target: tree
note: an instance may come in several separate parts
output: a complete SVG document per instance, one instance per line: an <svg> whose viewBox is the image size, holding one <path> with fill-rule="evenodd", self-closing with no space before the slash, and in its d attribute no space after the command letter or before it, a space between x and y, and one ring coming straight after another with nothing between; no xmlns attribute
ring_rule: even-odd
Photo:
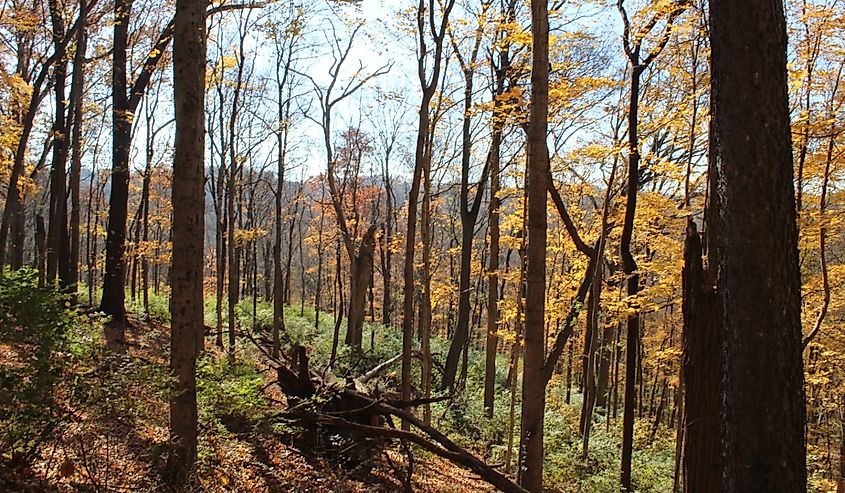
<svg viewBox="0 0 845 493"><path fill-rule="evenodd" d="M321 120L317 122L322 129L327 163L327 171L326 175L331 199L337 222L350 263L350 286L349 307L346 343L359 353L362 348L363 323L367 288L372 267L375 245L376 224L372 222L359 239L357 233L362 219L357 211L358 198L355 193L358 187L360 164L360 149L348 151L358 152L357 159L347 160L347 167L351 181L353 209L351 226L347 220L342 187L338 185L336 175L339 162L335 158L332 139L332 113L336 106L354 94L369 81L390 71L392 64L386 64L367 74L363 74L364 68L362 63L355 73L355 77L345 82L341 81L341 73L352 49L355 38L364 22L357 22L351 32L347 43L343 47L332 23L331 28L333 35L328 41L331 45L334 63L327 69L331 81L325 89L311 79L321 110ZM361 146L360 132L356 129L347 134L349 144Z"/></svg>
<svg viewBox="0 0 845 493"><path fill-rule="evenodd" d="M686 7L685 1L671 2L656 11L642 27L633 33L623 0L618 0L617 6L623 21L623 47L631 68L630 91L628 122L628 174L626 194L626 207L620 247L624 273L627 277L627 294L631 302L635 304L640 288L640 274L637 269L637 263L631 251L631 245L640 179L640 155L638 129L639 122L638 117L640 99L640 80L643 73L665 47L669 39L675 19ZM640 316L639 309L634 307L627 319L626 346L626 367L621 470L621 484L624 491L631 490L631 465L633 446L634 407L636 396L636 374L640 341ZM644 39L665 16L666 24L656 44L648 51L644 59L640 57Z"/></svg>
<svg viewBox="0 0 845 493"><path fill-rule="evenodd" d="M80 0L79 13L80 27L78 28L74 58L74 71L72 76L70 101L73 120L73 128L70 144L72 154L70 180L71 209L69 220L69 233L70 241L68 282L74 301L78 291L80 254L80 213L81 209L80 182L81 178L83 145L82 130L84 121L83 103L85 64L87 44L87 28L88 4L86 0Z"/></svg>
<svg viewBox="0 0 845 493"><path fill-rule="evenodd" d="M417 52L417 73L422 93L418 114L418 120L414 159L414 171L408 197L407 222L403 271L402 347L401 390L402 399L411 400L411 366L414 312L414 262L416 242L416 229L420 184L423 171L426 166L430 166L431 154L429 135L431 131L430 105L440 82L443 53L443 45L450 14L455 0L447 0L441 14L440 22L436 23L435 16L436 7L434 0L419 0L416 12ZM433 44L431 48L427 47L429 35ZM427 73L429 60L431 64L431 73ZM408 429L408 423L403 422L403 429Z"/></svg>
<svg viewBox="0 0 845 493"><path fill-rule="evenodd" d="M68 132L69 126L66 122L66 94L67 62L65 22L63 7L58 0L48 1L53 32L53 40L57 57L53 72L53 84L55 97L54 108L55 112L53 124L53 151L50 186L50 203L49 226L47 238L47 283L52 284L58 275L61 285L66 288L70 278L67 198L66 189L66 169L69 139ZM85 31L81 21L78 31Z"/></svg>
<svg viewBox="0 0 845 493"><path fill-rule="evenodd" d="M283 225L283 215L282 200L285 193L285 179L291 123L292 82L293 68L298 43L301 39L303 25L306 21L304 13L300 8L287 13L289 17L285 19L286 23L281 25L270 22L268 26L268 36L274 43L275 64L274 77L276 91L277 127L276 132L277 144L277 179L275 193L275 220L274 224L275 238L273 246L273 346L272 353L274 357L278 357L280 344L280 332L284 330L284 313L285 293L284 284L285 262L290 262L290 252L286 261L282 255ZM292 239L289 235L288 241L292 244Z"/></svg>
<svg viewBox="0 0 845 493"><path fill-rule="evenodd" d="M106 261L102 299L99 309L113 318L106 332L110 345L124 345L124 331L126 323L124 280L126 265L124 252L127 233L127 218L130 174L129 167L132 125L136 111L150 81L151 77L172 37L174 29L174 20L170 21L161 32L148 54L137 77L133 82L131 88L127 86L127 54L129 39L129 23L133 0L117 0L114 7L112 87L112 169L106 244Z"/></svg>
<svg viewBox="0 0 845 493"><path fill-rule="evenodd" d="M28 98L25 112L22 107L17 119L20 126L20 132L15 148L13 161L0 231L0 265L6 265L7 244L11 243L10 247L11 258L9 262L12 268L19 268L23 265L24 212L24 197L21 192L21 183L25 177L28 146L40 105L50 88L48 81L51 67L62 59L68 43L75 36L83 22L79 17L70 28L66 30L60 40L54 43L55 48L50 56L44 58L37 73L31 63L34 42L31 34L22 31L16 34L18 45L18 65L16 69L16 75L32 88L27 88ZM96 4L95 0L87 4L88 10L93 9Z"/></svg>
<svg viewBox="0 0 845 493"><path fill-rule="evenodd" d="M460 357L466 349L469 338L471 279L471 264L475 229L487 180L490 161L486 161L480 178L475 187L475 196L470 201L470 171L472 144L471 127L474 78L478 64L477 59L487 21L487 13L491 4L487 2L482 2L481 9L477 16L477 25L471 38L472 42L469 54L466 58L462 55L454 36L450 35L455 55L464 79L463 106L463 115L461 133L461 171L459 201L459 215L461 222L461 248L459 278L459 299L457 321L446 361L442 385L444 389L450 388L454 385Z"/></svg>
<svg viewBox="0 0 845 493"><path fill-rule="evenodd" d="M807 491L804 427L805 407L804 402L801 335L801 297L786 68L787 39L782 1L761 1L713 0L710 5L713 140L710 149L717 163L718 227L716 238L719 273L720 324L723 340L721 355L722 381L721 392L722 492Z"/></svg>
<svg viewBox="0 0 845 493"><path fill-rule="evenodd" d="M204 149L205 127L204 121L206 41L205 15L206 2L202 0L177 0L174 22L174 95L176 128L172 201L174 222L173 235L173 261L171 269L172 298L171 351L171 370L177 380L170 404L170 431L172 448L168 466L171 484L181 485L192 470L197 454L196 360L203 346L203 242L196 239L204 237Z"/></svg>
<svg viewBox="0 0 845 493"><path fill-rule="evenodd" d="M545 349L544 339L547 214L546 210L549 170L549 160L547 146L549 71L549 33L547 0L531 0L531 34L532 42L531 65L531 102L527 141L528 152L526 197L527 203L527 256L524 341L525 359L523 378L520 447L521 464L519 484L531 492L542 491L543 449L543 425L545 405L545 388L546 380L544 375Z"/></svg>
<svg viewBox="0 0 845 493"><path fill-rule="evenodd" d="M507 40L507 32L503 22L513 22L515 15L515 1L503 2L503 8L507 13L496 31L497 61L490 55L490 61L494 71L493 94L492 133L487 165L490 178L490 197L488 207L488 221L490 252L487 283L488 298L487 303L487 331L485 345L485 359L484 404L485 414L488 418L493 416L496 369L496 360L499 337L499 312L498 308L499 296L500 221L499 219L501 200L498 195L501 189L500 166L503 131L505 120L503 95L510 70L510 44Z"/></svg>

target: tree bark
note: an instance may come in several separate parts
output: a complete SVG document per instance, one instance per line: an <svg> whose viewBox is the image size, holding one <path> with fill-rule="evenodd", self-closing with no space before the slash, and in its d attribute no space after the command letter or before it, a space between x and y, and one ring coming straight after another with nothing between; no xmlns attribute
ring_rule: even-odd
<svg viewBox="0 0 845 493"><path fill-rule="evenodd" d="M527 253L525 316L525 334L524 338L525 358L523 377L520 453L522 462L519 478L520 485L532 492L540 492L542 488L543 454L543 422L545 411L545 389L547 380L544 375L545 354L544 349L545 295L547 211L546 207L548 189L549 163L547 147L549 60L549 32L547 2L543 0L531 0L532 60L531 65L531 103L527 143L528 152L526 198L527 202Z"/></svg>
<svg viewBox="0 0 845 493"><path fill-rule="evenodd" d="M721 346L718 315L718 299L709 276L702 263L702 243L694 222L690 221L687 227L685 251L685 264L683 272L684 351L682 372L685 395L683 425L685 438L683 446L683 467L684 491L688 493L714 493L719 491L720 473L719 416L719 351Z"/></svg>
<svg viewBox="0 0 845 493"><path fill-rule="evenodd" d="M87 17L88 5L87 0L79 0L79 26L77 34L71 86L71 105L73 113L73 130L71 138L72 158L71 164L70 183L71 209L69 221L69 263L68 282L73 301L77 302L79 277L80 251L80 224L81 198L80 191L82 148L83 143L82 130L84 123L83 104L85 83L84 79L85 71L85 61L87 45Z"/></svg>
<svg viewBox="0 0 845 493"><path fill-rule="evenodd" d="M176 128L172 199L173 211L173 252L171 272L172 288L171 369L176 381L170 404L170 430L172 450L168 461L170 481L175 487L182 485L193 469L197 454L196 360L203 347L203 241L196 240L204 238L204 139L205 135L204 114L206 44L205 17L206 2L202 0L176 0L174 54L174 93Z"/></svg>
<svg viewBox="0 0 845 493"><path fill-rule="evenodd" d="M718 173L719 221L718 248L720 321L723 339L721 355L722 383L721 392L722 492L807 491L807 477L804 427L805 409L801 336L801 294L786 67L787 36L782 2L763 0L714 0L710 5L713 140Z"/></svg>

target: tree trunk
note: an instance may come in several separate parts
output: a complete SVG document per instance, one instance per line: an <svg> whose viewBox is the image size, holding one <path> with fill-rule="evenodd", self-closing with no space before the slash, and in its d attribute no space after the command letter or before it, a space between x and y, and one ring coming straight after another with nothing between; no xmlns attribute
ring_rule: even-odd
<svg viewBox="0 0 845 493"><path fill-rule="evenodd" d="M687 227L683 281L684 341L683 378L685 393L684 415L683 420L685 432L683 459L684 491L688 493L701 493L718 492L720 479L719 406L719 352L721 345L718 315L718 299L710 278L702 263L702 244L694 222L690 221Z"/></svg>
<svg viewBox="0 0 845 493"><path fill-rule="evenodd" d="M629 107L628 174L626 209L620 249L623 262L623 270L627 278L627 293L629 297L636 297L639 291L639 275L636 262L630 249L637 199L639 177L638 122L639 90L640 78L643 68L636 64L632 69L630 103ZM635 404L637 399L636 372L638 367L639 335L639 326L640 322L639 311L635 312L627 317L624 407L623 418L623 433L621 457L621 483L623 491L631 491L631 462L632 458Z"/></svg>
<svg viewBox="0 0 845 493"><path fill-rule="evenodd" d="M383 325L388 326L391 324L392 306L392 293L393 287L391 286L392 274L392 248L391 244L393 236L393 214L394 209L392 184L388 168L389 162L389 153L385 159L385 164L383 172L383 176L386 200L385 205L385 220L383 228L382 245L382 269L383 291L382 320Z"/></svg>
<svg viewBox="0 0 845 493"><path fill-rule="evenodd" d="M456 43L452 40L455 54L464 78L463 113L461 136L461 176L459 196L459 213L462 234L461 253L461 267L459 281L459 298L457 324L447 356L444 373L442 387L448 389L453 387L461 354L465 360L468 349L471 314L470 292L472 288L470 280L474 233L488 172L489 158L486 163L476 187L473 199L469 200L470 170L472 143L471 122L473 114L472 105L474 78L480 45L485 26L479 25L474 32L472 48L467 59L462 55ZM490 2L482 2L479 20L485 19ZM498 78L502 80L504 76L499 74ZM461 379L463 386L466 379Z"/></svg>
<svg viewBox="0 0 845 493"><path fill-rule="evenodd" d="M527 261L525 313L525 361L523 374L522 407L520 450L522 465L519 477L520 485L529 491L539 493L542 489L543 453L543 420L545 412L545 389L547 381L544 374L545 355L544 350L545 292L547 212L546 208L548 188L549 162L547 147L549 60L549 33L547 4L546 0L531 0L532 63L531 68L531 103L527 143L528 154L526 195L527 201Z"/></svg>
<svg viewBox="0 0 845 493"><path fill-rule="evenodd" d="M36 264L39 276L39 286L44 287L46 283L46 233L44 219L41 214L36 214L36 230L35 235L36 257Z"/></svg>
<svg viewBox="0 0 845 493"><path fill-rule="evenodd" d="M431 351L432 306L431 299L431 258L432 236L431 201L432 191L430 163L426 163L423 172L423 193L421 219L421 232L423 265L420 274L422 281L420 307L420 328L422 357L421 376L422 398L427 399L431 397L432 383L432 371L433 363ZM426 424L431 424L431 409L429 404L425 404L423 410L423 419Z"/></svg>
<svg viewBox="0 0 845 493"><path fill-rule="evenodd" d="M127 92L127 49L129 20L133 0L116 0L114 9L112 87L113 110L111 187L106 242L106 260L102 299L99 309L112 318L106 330L107 343L112 346L123 346L125 342L126 315L124 301L125 293L124 289L125 267L124 250L125 246L130 172L129 167L133 114L130 110Z"/></svg>
<svg viewBox="0 0 845 493"><path fill-rule="evenodd" d="M171 369L176 381L170 404L170 430L172 449L168 464L170 483L177 487L183 484L192 471L197 455L196 360L203 347L203 284L204 192L204 139L205 135L204 110L206 52L205 21L206 2L199 0L177 0L175 19L174 48L174 93L176 128L172 199L173 211L173 252L171 272L172 299Z"/></svg>
<svg viewBox="0 0 845 493"><path fill-rule="evenodd" d="M839 460L839 467L837 489L837 493L845 493L845 393L842 393L839 415L840 419L840 437Z"/></svg>
<svg viewBox="0 0 845 493"><path fill-rule="evenodd" d="M590 338L591 342L588 352L588 358L585 370L585 387L586 391L583 397L583 404L581 434L583 438L582 445L582 454L585 459L589 454L589 443L593 412L597 399L597 385L596 378L597 358L601 349L598 336L602 286L603 282L603 267L599 261L592 281L590 295L588 302L587 331L592 333ZM603 258L604 252L603 239L595 254L599 259Z"/></svg>
<svg viewBox="0 0 845 493"><path fill-rule="evenodd" d="M712 43L712 108L714 145L711 149L718 167L718 248L720 319L723 339L721 357L722 383L721 392L722 492L807 491L807 477L804 427L805 409L801 336L801 295L786 68L787 37L782 2L762 0L714 0L709 7Z"/></svg>
<svg viewBox="0 0 845 493"><path fill-rule="evenodd" d="M414 171L408 197L407 223L403 272L403 295L401 393L402 400L409 400L411 396L411 356L413 335L414 267L417 214L421 176L424 167L430 164L431 148L427 145L431 131L430 105L439 83L443 51L443 45L449 15L454 4L454 0L447 0L443 8L439 27L434 23L433 14L436 8L434 0L419 0L416 13L418 42L420 49L417 61L418 77L422 92L418 115L418 121L414 159ZM434 44L431 54L431 75L426 74L428 52L426 32L429 28ZM403 421L402 429L409 430L409 423Z"/></svg>
<svg viewBox="0 0 845 493"><path fill-rule="evenodd" d="M66 96L67 60L64 42L65 32L64 6L57 0L50 0L48 4L52 23L52 34L57 58L53 72L55 100L54 104L53 139L53 153L50 186L50 209L47 242L47 284L52 285L57 275L61 285L64 289L68 286L69 268L69 245L67 223L66 169L68 149L68 128L66 114Z"/></svg>
<svg viewBox="0 0 845 493"><path fill-rule="evenodd" d="M610 388L609 384L613 346L612 345L616 330L615 327L607 327L601 331L601 339L599 351L599 356L596 393L596 406L607 409L609 404Z"/></svg>
<svg viewBox="0 0 845 493"><path fill-rule="evenodd" d="M79 0L79 22L73 66L74 70L72 78L71 97L74 124L71 138L72 150L72 156L70 180L70 194L71 198L70 227L69 275L68 280L73 302L77 302L79 277L80 251L80 221L81 199L80 192L82 145L82 130L84 122L83 111L85 58L87 45L87 0Z"/></svg>
<svg viewBox="0 0 845 493"><path fill-rule="evenodd" d="M363 326L370 273L372 268L375 245L375 237L376 225L371 225L363 236L356 256L351 259L350 266L350 289L348 322L346 338L345 342L358 352L362 352Z"/></svg>
<svg viewBox="0 0 845 493"><path fill-rule="evenodd" d="M227 231L226 235L227 253L227 272L228 276L227 283L228 354L229 360L234 361L237 327L237 322L235 310L239 297L240 275L240 248L235 238L236 220L235 198L238 178L237 171L237 164L230 160L229 167L229 173L227 181L226 203Z"/></svg>
<svg viewBox="0 0 845 493"><path fill-rule="evenodd" d="M332 367L337 357L337 351L339 343L339 333L342 323L343 313L345 308L344 295L344 288L342 278L341 249L340 241L337 242L336 249L336 265L335 276L336 290L338 294L338 298L336 306L335 319L330 358L330 365Z"/></svg>
<svg viewBox="0 0 845 493"><path fill-rule="evenodd" d="M487 285L487 330L485 348L484 406L485 414L489 419L493 416L496 376L496 360L499 336L498 331L499 322L498 303L499 296L498 289L498 276L500 249L499 240L499 213L500 201L497 195L499 190L499 160L501 136L501 132L496 126L494 121L494 132L488 157L488 164L490 175L490 198L488 214L488 223L490 250Z"/></svg>

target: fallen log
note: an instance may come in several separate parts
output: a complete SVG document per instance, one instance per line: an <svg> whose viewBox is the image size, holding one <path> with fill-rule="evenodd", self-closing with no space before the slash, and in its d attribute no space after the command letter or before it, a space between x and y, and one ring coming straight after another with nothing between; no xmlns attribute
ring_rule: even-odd
<svg viewBox="0 0 845 493"><path fill-rule="evenodd" d="M268 358L275 365L278 378L275 382L288 398L288 410L283 414L291 423L305 425L309 430L309 441L312 446L320 442L321 435L325 436L323 443L331 442L341 431L345 432L348 446L336 447L346 454L353 452L347 461L355 466L361 463L363 454L371 454L374 446L386 440L396 440L413 443L430 452L472 471L489 484L507 493L528 493L525 489L450 439L443 433L419 419L406 409L423 403L444 400L450 396L404 401L386 397L393 394L368 395L365 384L398 359L394 358L377 366L360 377L347 379L345 383L338 380L331 374L321 376L310 370L306 349L301 346L294 348L290 366L296 367L296 372L278 358ZM392 418L404 420L414 426L420 433L398 429L388 425L392 424ZM320 433L319 427L327 428L328 433ZM270 353L260 348L265 355Z"/></svg>
<svg viewBox="0 0 845 493"><path fill-rule="evenodd" d="M455 450L445 448L434 443L416 433L396 428L371 426L353 422L334 416L313 414L304 419L311 419L317 423L353 430L363 435L384 438L391 438L408 441L416 444L426 450L457 464L465 467L476 473L480 478L506 493L528 493L525 489L516 484L502 474L459 447L455 446Z"/></svg>

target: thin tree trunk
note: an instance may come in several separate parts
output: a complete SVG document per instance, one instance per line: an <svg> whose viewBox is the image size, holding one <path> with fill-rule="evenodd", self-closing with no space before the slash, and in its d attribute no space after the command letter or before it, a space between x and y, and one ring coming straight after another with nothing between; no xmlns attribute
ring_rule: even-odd
<svg viewBox="0 0 845 493"><path fill-rule="evenodd" d="M447 0L442 11L440 25L436 26L433 20L429 23L429 15L433 16L436 8L434 0L419 0L417 8L417 32L420 50L417 64L419 81L422 91L422 96L418 112L418 121L414 161L414 170L408 197L407 221L404 264L403 269L403 298L401 396L402 400L411 400L411 366L413 331L414 272L417 214L421 176L431 154L427 144L431 130L430 104L439 84L443 50L443 45L449 15L454 4L454 0ZM427 27L431 29L434 45L431 55L432 71L429 81L426 71L428 52L427 43ZM401 427L407 431L411 425L404 420Z"/></svg>
<svg viewBox="0 0 845 493"><path fill-rule="evenodd" d="M41 214L36 214L36 230L35 234L36 256L36 263L39 276L39 286L43 288L46 284L46 232L44 219Z"/></svg>
<svg viewBox="0 0 845 493"><path fill-rule="evenodd" d="M430 163L427 163L423 171L423 193L421 219L422 258L423 262L421 275L422 281L420 307L420 324L422 357L421 374L423 399L427 399L431 397L432 383L432 368L433 364L431 350L431 335L432 315L431 292L431 259L432 237L431 201L432 189ZM425 404L423 408L424 423L430 424L431 416L430 404Z"/></svg>
<svg viewBox="0 0 845 493"><path fill-rule="evenodd" d="M76 41L76 46L73 64L74 68L71 91L71 104L74 124L71 138L72 154L70 181L71 210L69 221L69 230L70 249L68 281L73 303L78 301L79 266L80 262L80 221L81 199L80 191L82 148L82 129L84 124L83 111L85 58L87 46L87 0L79 0L79 25Z"/></svg>

